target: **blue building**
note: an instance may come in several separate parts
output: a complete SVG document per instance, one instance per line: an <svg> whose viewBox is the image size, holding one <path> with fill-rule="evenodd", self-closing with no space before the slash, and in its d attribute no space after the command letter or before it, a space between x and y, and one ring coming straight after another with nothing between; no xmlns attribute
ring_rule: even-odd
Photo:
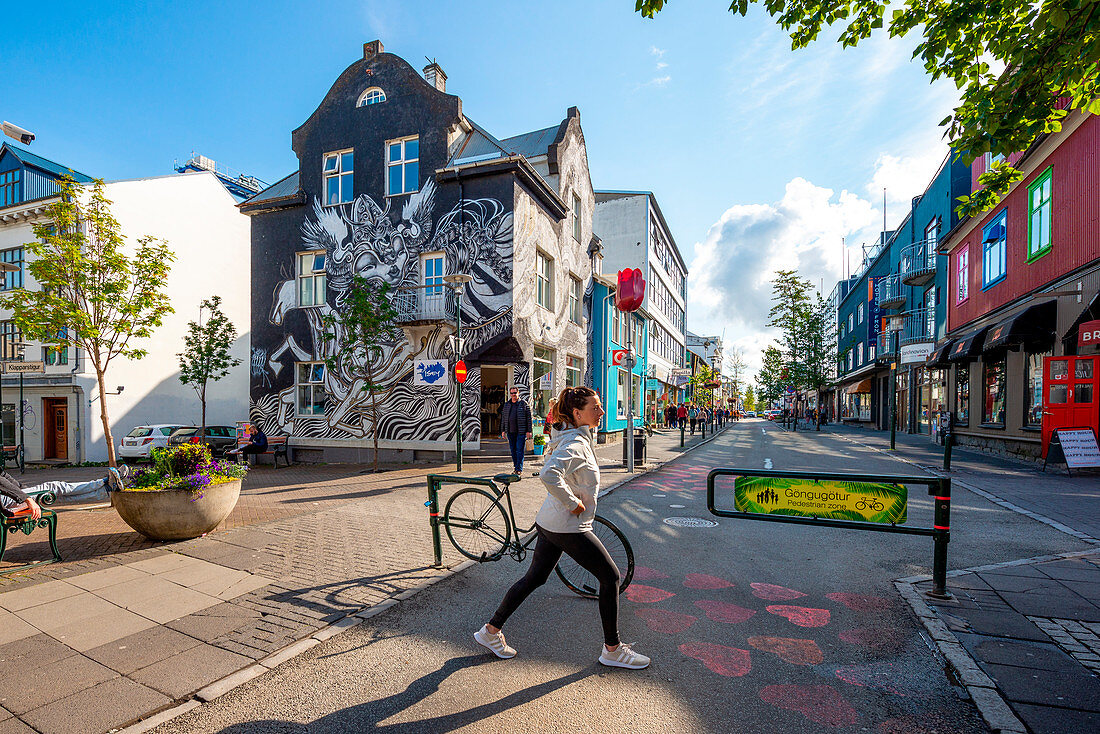
<svg viewBox="0 0 1100 734"><path fill-rule="evenodd" d="M841 298L837 310L837 381L838 419L888 431L890 410L889 376L891 364L897 364L897 429L913 433L933 434L936 414L945 408L945 377L943 356L935 350L936 339L944 337L946 309L943 296L947 281L946 257L937 253L938 239L960 222L955 210L958 197L970 193L970 167L948 155L922 195L913 198L909 212L894 231L881 233L879 240L865 252L860 270L848 280L847 294ZM890 316L901 316L901 331L894 334L885 327Z"/></svg>
<svg viewBox="0 0 1100 734"><path fill-rule="evenodd" d="M589 361L592 366L592 387L602 396L606 412L599 430L599 442L621 440L627 424L627 395L633 389L634 426L639 427L646 421L645 384L648 365L648 336L649 320L642 309L633 313L622 313L614 307L615 280L608 275L594 274L591 317L589 321ZM636 365L631 369L613 363L614 351L627 349L628 338L632 344Z"/></svg>
<svg viewBox="0 0 1100 734"><path fill-rule="evenodd" d="M0 148L0 208L54 196L61 190L59 182L64 176L69 176L79 183L91 183L93 178L11 144L5 143Z"/></svg>

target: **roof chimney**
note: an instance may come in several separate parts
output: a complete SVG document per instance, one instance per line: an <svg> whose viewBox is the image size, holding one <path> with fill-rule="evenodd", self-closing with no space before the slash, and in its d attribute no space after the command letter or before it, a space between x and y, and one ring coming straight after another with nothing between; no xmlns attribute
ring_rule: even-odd
<svg viewBox="0 0 1100 734"><path fill-rule="evenodd" d="M363 56L365 61L369 61L376 55L383 53L384 49L382 42L379 39L363 44Z"/></svg>
<svg viewBox="0 0 1100 734"><path fill-rule="evenodd" d="M430 62L423 70L425 80L432 85L438 90L442 92L446 92L446 82L447 76L440 66L434 60L430 60Z"/></svg>

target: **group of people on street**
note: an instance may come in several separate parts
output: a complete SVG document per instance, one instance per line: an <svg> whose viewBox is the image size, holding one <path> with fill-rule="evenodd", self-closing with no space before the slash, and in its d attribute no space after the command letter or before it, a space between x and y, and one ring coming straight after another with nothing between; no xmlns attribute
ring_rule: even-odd
<svg viewBox="0 0 1100 734"><path fill-rule="evenodd" d="M729 420L736 420L738 417L736 413L724 408L710 408L692 403L681 403L677 404L671 404L664 410L664 424L666 428L689 428L692 435L701 424L715 422L720 426Z"/></svg>

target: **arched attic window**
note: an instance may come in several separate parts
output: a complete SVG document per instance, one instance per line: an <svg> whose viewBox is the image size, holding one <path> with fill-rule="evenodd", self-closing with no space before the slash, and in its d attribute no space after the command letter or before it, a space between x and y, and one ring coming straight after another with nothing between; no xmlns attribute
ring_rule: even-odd
<svg viewBox="0 0 1100 734"><path fill-rule="evenodd" d="M385 102L386 96L383 90L377 87L370 87L361 94L356 105L358 107Z"/></svg>

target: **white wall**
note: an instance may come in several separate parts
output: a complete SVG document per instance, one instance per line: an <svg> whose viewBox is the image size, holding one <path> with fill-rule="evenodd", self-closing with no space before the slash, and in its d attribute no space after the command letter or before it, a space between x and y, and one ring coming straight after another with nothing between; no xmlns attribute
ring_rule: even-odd
<svg viewBox="0 0 1100 734"><path fill-rule="evenodd" d="M613 199L601 200L602 196L597 199L593 219L593 232L603 240L603 272L611 275L624 268L640 268L648 280L648 235L649 217L648 196L644 194L625 194Z"/></svg>

